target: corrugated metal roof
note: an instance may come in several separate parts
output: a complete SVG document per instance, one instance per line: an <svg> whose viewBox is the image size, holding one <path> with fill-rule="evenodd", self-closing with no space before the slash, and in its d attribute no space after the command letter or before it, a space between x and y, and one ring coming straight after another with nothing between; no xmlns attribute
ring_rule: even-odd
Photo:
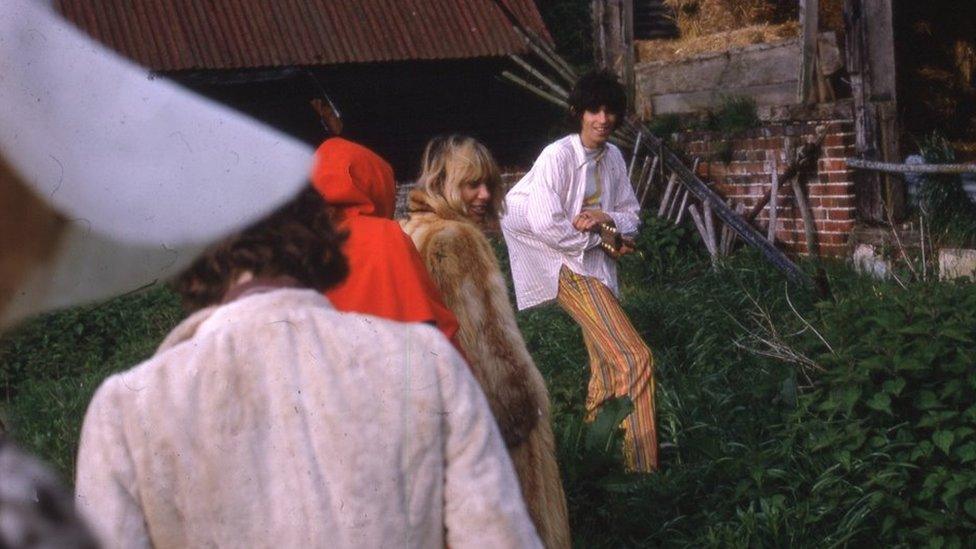
<svg viewBox="0 0 976 549"><path fill-rule="evenodd" d="M151 69L161 71L196 69L231 69L301 65L327 65L347 63L487 57L525 52L524 44L493 0L56 0L57 7L64 16L98 40ZM502 0L526 27L551 40L533 0Z"/></svg>

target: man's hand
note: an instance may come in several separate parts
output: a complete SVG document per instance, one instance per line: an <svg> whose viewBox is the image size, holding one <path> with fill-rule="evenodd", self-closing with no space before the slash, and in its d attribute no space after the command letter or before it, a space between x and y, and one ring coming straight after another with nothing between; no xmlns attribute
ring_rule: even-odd
<svg viewBox="0 0 976 549"><path fill-rule="evenodd" d="M599 224L612 221L612 217L600 210L585 210L579 214L574 218L572 223L574 228L582 232L599 231Z"/></svg>

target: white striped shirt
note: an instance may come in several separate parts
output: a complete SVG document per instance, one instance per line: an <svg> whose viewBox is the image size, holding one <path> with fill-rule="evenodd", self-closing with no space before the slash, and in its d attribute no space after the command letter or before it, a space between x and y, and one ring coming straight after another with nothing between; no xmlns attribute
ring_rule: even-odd
<svg viewBox="0 0 976 549"><path fill-rule="evenodd" d="M555 300L558 290L558 272L564 264L576 273L596 278L617 294L616 262L599 248L600 237L594 233L583 233L572 227L572 219L581 212L586 188L586 154L578 134L572 134L552 143L544 149L530 171L506 195L506 213L500 222L509 252L517 302L520 310ZM624 234L634 234L639 226L639 204L628 181L626 166L619 148L607 143L607 151L597 172L602 184L601 209L613 219L619 231Z"/></svg>

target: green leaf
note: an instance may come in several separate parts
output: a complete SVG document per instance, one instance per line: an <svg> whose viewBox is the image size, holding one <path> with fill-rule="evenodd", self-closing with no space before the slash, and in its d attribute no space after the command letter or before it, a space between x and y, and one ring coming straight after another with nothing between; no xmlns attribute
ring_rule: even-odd
<svg viewBox="0 0 976 549"><path fill-rule="evenodd" d="M884 391L894 396L898 396L904 388L906 384L904 378L899 377L892 380L885 381L882 387Z"/></svg>
<svg viewBox="0 0 976 549"><path fill-rule="evenodd" d="M912 452L910 457L911 461L918 461L919 458L927 458L931 455L934 450L934 446L928 441L922 441L916 446Z"/></svg>
<svg viewBox="0 0 976 549"><path fill-rule="evenodd" d="M972 517L976 518L976 498L969 498L964 504L964 508L966 512Z"/></svg>
<svg viewBox="0 0 976 549"><path fill-rule="evenodd" d="M882 524L882 534L888 533L892 528L896 525L897 521L896 517L888 514L885 518Z"/></svg>
<svg viewBox="0 0 976 549"><path fill-rule="evenodd" d="M976 442L969 442L957 448L954 453L961 463L965 464L970 462L976 460Z"/></svg>
<svg viewBox="0 0 976 549"><path fill-rule="evenodd" d="M889 414L891 414L891 397L886 393L880 392L873 395L866 403L869 408Z"/></svg>
<svg viewBox="0 0 976 549"><path fill-rule="evenodd" d="M853 408L854 405L860 397L862 392L860 387L850 385L843 388L836 390L835 391L838 402L849 411Z"/></svg>
<svg viewBox="0 0 976 549"><path fill-rule="evenodd" d="M942 406L941 403L934 392L929 390L924 390L920 391L915 403L917 408L921 410L927 410Z"/></svg>
<svg viewBox="0 0 976 549"><path fill-rule="evenodd" d="M845 470L850 470L851 460L851 452L844 450L840 450L836 455L838 461L844 466Z"/></svg>
<svg viewBox="0 0 976 549"><path fill-rule="evenodd" d="M909 357L896 357L894 360L894 366L896 371L919 371L929 369L922 362L915 358Z"/></svg>
<svg viewBox="0 0 976 549"><path fill-rule="evenodd" d="M589 425L586 436L585 447L589 450L601 450L605 452L611 449L615 440L619 435L618 430L621 423L633 410L633 405L628 396L611 400L602 406L595 420Z"/></svg>
<svg viewBox="0 0 976 549"><path fill-rule="evenodd" d="M949 455L949 450L954 440L954 435L951 431L941 430L942 431L937 431L933 434L932 439L936 446L940 449L947 455Z"/></svg>

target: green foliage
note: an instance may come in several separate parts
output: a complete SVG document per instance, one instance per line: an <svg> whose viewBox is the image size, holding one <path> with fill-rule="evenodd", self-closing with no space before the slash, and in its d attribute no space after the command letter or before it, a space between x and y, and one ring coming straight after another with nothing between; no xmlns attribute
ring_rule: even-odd
<svg viewBox="0 0 976 549"><path fill-rule="evenodd" d="M710 112L707 121L707 129L728 134L732 134L756 127L760 124L756 101L751 97L726 95L721 97L719 106Z"/></svg>
<svg viewBox="0 0 976 549"><path fill-rule="evenodd" d="M674 547L969 546L976 526L976 284L919 282L903 287L858 276L842 264L827 264L834 301L817 302L809 292L790 286L756 254L745 250L714 268L690 231L648 217L637 243L639 252L621 262L622 305L654 353L661 472L649 475L628 474L623 471L618 424L630 405L626 398L608 403L592 424L584 421L589 359L578 327L563 311L549 305L517 314L524 338L549 387L558 452L576 547ZM105 376L145 359L181 315L175 296L165 289L156 289L95 306L47 315L0 341L0 373L5 407L17 437L71 478L81 416L92 391ZM503 270L508 269L504 246L495 242Z"/></svg>
<svg viewBox="0 0 976 549"><path fill-rule="evenodd" d="M150 356L164 336L183 316L178 297L166 287L158 286L135 294L114 299L98 305L81 307L45 315L26 323L0 340L0 392L5 420L17 439L28 449L46 458L68 479L73 477L74 462L81 422L89 400L99 383L110 374L130 367Z"/></svg>
<svg viewBox="0 0 976 549"><path fill-rule="evenodd" d="M833 345L833 352L810 341L810 348L820 350L817 360L825 369L815 390L804 395L786 431L804 456L811 478L817 474L808 496L810 503L827 510L819 520L849 525L849 540L890 545L919 546L940 538L946 546L961 546L976 530L976 449L976 289L973 285L921 284L906 290L896 286L881 286L873 293L848 294L835 302L819 304L822 336Z"/></svg>
<svg viewBox="0 0 976 549"><path fill-rule="evenodd" d="M923 178L919 193L919 201L922 212L930 226L933 241L938 245L969 247L976 245L976 207L963 188L960 176L948 174L928 174ZM926 162L930 164L955 163L955 154L949 142L936 132L920 140L919 149Z"/></svg>
<svg viewBox="0 0 976 549"><path fill-rule="evenodd" d="M700 270L706 257L696 236L685 226L677 226L649 212L645 212L641 231L636 239L637 253L623 258L620 271L621 281L624 286L640 286L646 279L669 280L694 276Z"/></svg>
<svg viewBox="0 0 976 549"><path fill-rule="evenodd" d="M656 115L647 122L647 126L651 133L663 139L667 140L671 139L672 134L679 132L683 129L682 119L679 115L672 113L667 113Z"/></svg>

